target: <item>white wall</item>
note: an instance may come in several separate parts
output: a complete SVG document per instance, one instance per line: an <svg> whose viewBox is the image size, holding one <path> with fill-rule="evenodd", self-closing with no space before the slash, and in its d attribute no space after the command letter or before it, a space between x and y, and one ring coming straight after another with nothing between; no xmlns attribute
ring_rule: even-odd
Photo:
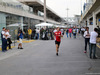
<svg viewBox="0 0 100 75"><path fill-rule="evenodd" d="M94 30L93 25L88 25L89 29L89 33L90 32Z"/></svg>

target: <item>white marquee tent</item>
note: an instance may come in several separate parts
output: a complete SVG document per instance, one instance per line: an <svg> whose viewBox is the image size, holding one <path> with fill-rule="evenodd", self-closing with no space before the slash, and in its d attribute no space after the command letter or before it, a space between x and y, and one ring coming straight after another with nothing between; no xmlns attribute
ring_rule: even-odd
<svg viewBox="0 0 100 75"><path fill-rule="evenodd" d="M38 27L42 27L46 26L51 27L53 26L53 24L42 22L44 23L41 23L34 26Z"/></svg>

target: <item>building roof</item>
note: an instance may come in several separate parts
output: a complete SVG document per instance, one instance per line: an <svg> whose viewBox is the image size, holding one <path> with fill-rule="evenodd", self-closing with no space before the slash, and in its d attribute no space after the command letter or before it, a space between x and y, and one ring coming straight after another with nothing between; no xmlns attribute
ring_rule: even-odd
<svg viewBox="0 0 100 75"><path fill-rule="evenodd" d="M39 0L17 0L29 6L34 7L38 10L43 11L41 12L45 11L43 9L44 7L44 3ZM47 6L46 8L48 9L46 11L48 12L46 13L54 16L58 18L61 18L59 15L50 8Z"/></svg>
<svg viewBox="0 0 100 75"><path fill-rule="evenodd" d="M82 18L81 21L87 17L88 16L100 6L100 0L94 0L93 4L92 4L88 10Z"/></svg>

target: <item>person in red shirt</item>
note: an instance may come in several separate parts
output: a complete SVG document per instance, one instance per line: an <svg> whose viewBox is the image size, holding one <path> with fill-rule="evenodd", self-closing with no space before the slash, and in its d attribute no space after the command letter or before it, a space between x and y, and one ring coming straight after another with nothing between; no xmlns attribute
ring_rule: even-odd
<svg viewBox="0 0 100 75"><path fill-rule="evenodd" d="M72 32L72 29L70 27L69 31L69 35L71 39Z"/></svg>
<svg viewBox="0 0 100 75"><path fill-rule="evenodd" d="M61 40L61 37L63 37L63 35L61 35L61 32L59 27L57 27L57 31L55 33L55 38L56 50L56 54L58 57L59 48Z"/></svg>

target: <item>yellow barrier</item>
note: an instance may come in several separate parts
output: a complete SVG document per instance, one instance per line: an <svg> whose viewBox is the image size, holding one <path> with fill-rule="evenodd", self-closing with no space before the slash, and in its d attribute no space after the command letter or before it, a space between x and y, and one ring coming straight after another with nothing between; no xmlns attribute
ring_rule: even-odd
<svg viewBox="0 0 100 75"><path fill-rule="evenodd" d="M99 49L100 47L99 45L98 45L97 46Z"/></svg>
<svg viewBox="0 0 100 75"><path fill-rule="evenodd" d="M21 42L26 43L34 42L36 40L24 40ZM18 43L20 42L18 41L17 41Z"/></svg>
<svg viewBox="0 0 100 75"><path fill-rule="evenodd" d="M11 48L14 48L16 46L11 46ZM0 48L0 52L2 49L3 48ZM9 49L7 46L7 51Z"/></svg>

